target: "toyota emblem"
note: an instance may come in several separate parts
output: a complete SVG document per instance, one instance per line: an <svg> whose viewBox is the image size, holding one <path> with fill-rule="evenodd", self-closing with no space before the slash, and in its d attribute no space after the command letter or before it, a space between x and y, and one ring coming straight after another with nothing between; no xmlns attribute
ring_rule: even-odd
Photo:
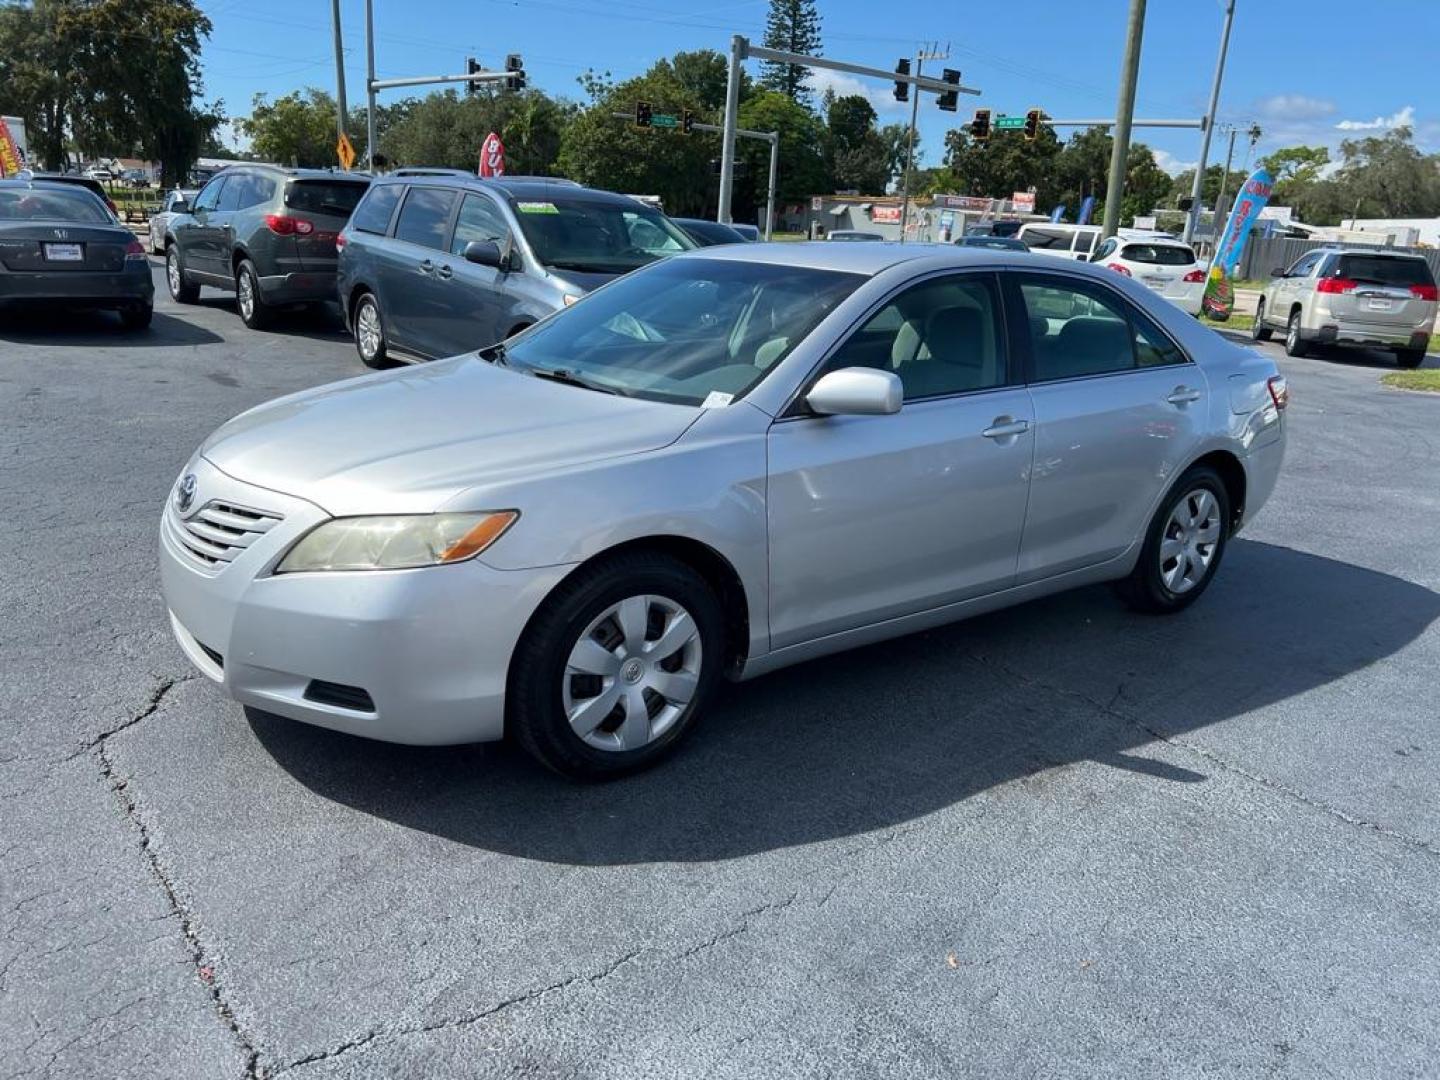
<svg viewBox="0 0 1440 1080"><path fill-rule="evenodd" d="M187 473L180 481L176 488L175 499L177 510L182 514L188 511L194 502L197 480L194 473Z"/></svg>

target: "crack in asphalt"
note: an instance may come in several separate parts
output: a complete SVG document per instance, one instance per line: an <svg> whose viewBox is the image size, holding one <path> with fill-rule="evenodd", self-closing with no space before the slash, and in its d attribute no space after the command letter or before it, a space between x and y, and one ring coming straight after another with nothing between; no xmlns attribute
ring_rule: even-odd
<svg viewBox="0 0 1440 1080"><path fill-rule="evenodd" d="M1205 747L1181 738L1170 736L1132 715L1116 707L1126 688L1122 681L1107 704L1080 691L1047 683L983 654L974 654L976 659L1025 684L1077 701L1143 732L1155 740L1198 756L1224 771L1266 788L1274 793L1350 825L1394 840L1433 856L1440 855L1440 848L1424 839L1358 816L1278 780L1246 768Z"/></svg>
<svg viewBox="0 0 1440 1080"><path fill-rule="evenodd" d="M254 1041L242 1028L213 973L213 965L200 938L193 914L182 900L179 891L162 864L153 843L150 828L141 814L127 778L119 773L109 752L108 741L112 736L128 729L154 714L173 687L195 676L163 678L143 709L114 728L98 736L79 752L93 751L100 767L101 775L110 787L124 815L138 833L141 852L151 873L163 891L172 914L176 917L198 981L206 989L218 1018L232 1034L245 1056L245 1080L260 1080L265 1076Z"/></svg>

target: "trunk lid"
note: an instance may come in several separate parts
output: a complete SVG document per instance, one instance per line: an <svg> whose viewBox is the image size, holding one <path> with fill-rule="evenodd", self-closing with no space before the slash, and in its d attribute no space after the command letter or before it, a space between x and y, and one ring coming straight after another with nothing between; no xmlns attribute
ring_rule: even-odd
<svg viewBox="0 0 1440 1080"><path fill-rule="evenodd" d="M1434 297L1435 282L1428 265L1423 259L1371 253L1348 253L1340 256L1317 284L1335 318L1343 321L1377 326L1414 327L1435 311L1435 301L1417 293L1427 293Z"/></svg>
<svg viewBox="0 0 1440 1080"><path fill-rule="evenodd" d="M124 270L126 247L134 238L130 231L115 227L65 223L0 223L0 262L6 270L14 272L118 272Z"/></svg>
<svg viewBox="0 0 1440 1080"><path fill-rule="evenodd" d="M308 223L312 227L309 233L296 233L295 239L300 268L308 272L335 272L337 257L336 238L347 222L355 206L368 188L368 181L337 176L333 178L297 178L287 182L284 198L286 216Z"/></svg>

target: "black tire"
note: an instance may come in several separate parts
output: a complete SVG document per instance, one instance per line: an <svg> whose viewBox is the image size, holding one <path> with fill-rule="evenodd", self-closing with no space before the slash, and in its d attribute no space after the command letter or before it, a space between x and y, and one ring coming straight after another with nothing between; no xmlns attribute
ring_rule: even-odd
<svg viewBox="0 0 1440 1080"><path fill-rule="evenodd" d="M1264 313L1264 302L1262 297L1257 303L1257 307L1251 333L1252 340L1262 342L1270 340L1272 336L1272 330L1263 325Z"/></svg>
<svg viewBox="0 0 1440 1080"><path fill-rule="evenodd" d="M149 304L138 304L121 309L119 313L122 326L126 331L137 331L149 328L153 315L153 306Z"/></svg>
<svg viewBox="0 0 1440 1080"><path fill-rule="evenodd" d="M1302 358L1308 355L1310 350L1307 342L1303 339L1300 325L1301 317L1300 311L1296 309L1291 315L1287 324L1287 332L1284 346L1286 354L1291 357Z"/></svg>
<svg viewBox="0 0 1440 1080"><path fill-rule="evenodd" d="M1420 367L1426 356L1426 350L1401 349L1396 351L1396 360L1399 367L1403 369L1414 369Z"/></svg>
<svg viewBox="0 0 1440 1080"><path fill-rule="evenodd" d="M364 292L356 302L351 318L352 332L358 354L363 364L372 369L383 369L393 365L388 355L388 340L385 330L385 323L377 299L372 292ZM362 343L361 320L363 311L373 311L379 342L373 353L369 356L365 347Z"/></svg>
<svg viewBox="0 0 1440 1080"><path fill-rule="evenodd" d="M199 297L199 286L189 282L185 275L184 263L177 246L173 244L166 247L166 272L167 284L171 297L178 304L195 304Z"/></svg>
<svg viewBox="0 0 1440 1080"><path fill-rule="evenodd" d="M247 259L243 259L239 264L236 271L236 305L237 311L246 327L253 330L262 330L268 327L273 320L274 309L266 303L260 291L258 276L252 263Z"/></svg>
<svg viewBox="0 0 1440 1080"><path fill-rule="evenodd" d="M686 564L659 553L636 551L608 558L582 570L563 582L539 609L522 636L511 663L507 691L507 731L540 762L562 775L579 780L605 780L646 768L673 751L681 739L693 729L715 689L724 662L725 622L720 602L706 582ZM699 634L700 660L694 693L673 724L651 742L632 750L597 748L584 741L567 720L562 694L565 678L588 678L566 675L566 665L572 650L591 623L613 605L640 594L661 598L688 611Z"/></svg>
<svg viewBox="0 0 1440 1080"><path fill-rule="evenodd" d="M1134 568L1129 576L1116 583L1116 591L1133 610L1149 614L1172 614L1183 610L1198 599L1210 585L1219 569L1230 537L1232 519L1228 492L1220 475L1209 466L1196 466L1186 472L1170 489L1147 529L1146 538ZM1162 572L1161 546L1170 530L1172 513L1181 502L1201 490L1207 491L1214 497L1220 530L1210 560L1201 577L1183 591L1175 592L1167 585Z"/></svg>

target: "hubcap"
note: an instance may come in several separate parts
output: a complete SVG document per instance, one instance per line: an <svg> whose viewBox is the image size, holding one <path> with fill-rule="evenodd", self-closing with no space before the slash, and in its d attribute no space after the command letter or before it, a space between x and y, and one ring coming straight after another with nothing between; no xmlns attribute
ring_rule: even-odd
<svg viewBox="0 0 1440 1080"><path fill-rule="evenodd" d="M356 318L357 336L362 354L368 359L377 355L381 341L381 333L377 309L368 301L361 304Z"/></svg>
<svg viewBox="0 0 1440 1080"><path fill-rule="evenodd" d="M625 751L641 748L664 735L677 722L696 692L702 661L701 639L694 618L680 605L662 596L642 595L628 598L605 609L580 635L570 653L563 677L562 700L568 723L585 743L600 750Z"/></svg>
<svg viewBox="0 0 1440 1080"><path fill-rule="evenodd" d="M1193 489L1176 503L1169 516L1161 543L1159 556L1161 577L1168 590L1177 595L1185 593L1196 587L1207 575L1217 552L1222 530L1218 500L1208 488Z"/></svg>
<svg viewBox="0 0 1440 1080"><path fill-rule="evenodd" d="M239 277L238 290L238 303L242 314L247 320L253 315L254 301L253 287L249 273L242 272Z"/></svg>
<svg viewBox="0 0 1440 1080"><path fill-rule="evenodd" d="M172 252L167 260L167 279L172 293L179 293L181 286L181 280L178 256Z"/></svg>

